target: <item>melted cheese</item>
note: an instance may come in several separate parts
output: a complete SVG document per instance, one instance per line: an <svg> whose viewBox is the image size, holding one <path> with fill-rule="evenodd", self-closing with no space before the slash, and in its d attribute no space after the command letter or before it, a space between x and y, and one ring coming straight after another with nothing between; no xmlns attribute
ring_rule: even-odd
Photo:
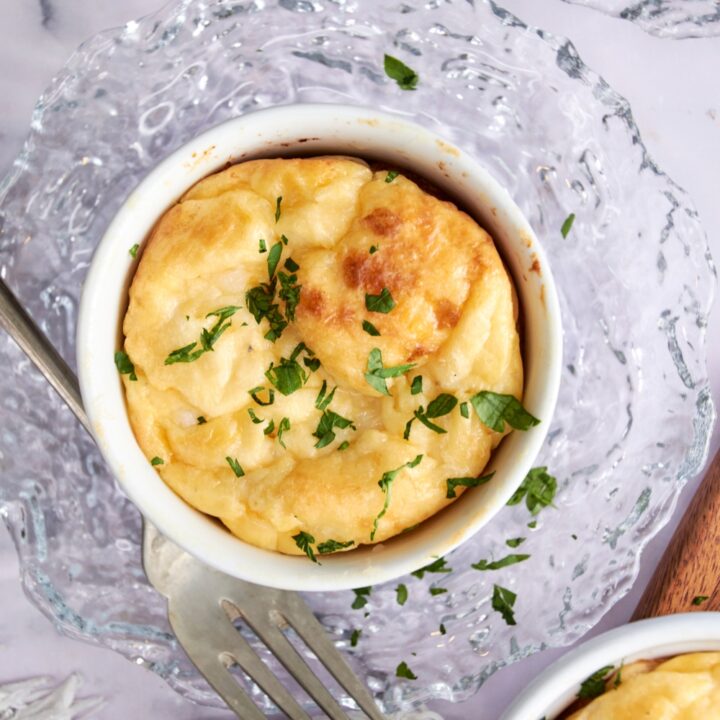
<svg viewBox="0 0 720 720"><path fill-rule="evenodd" d="M409 441L402 439L405 426L416 408L445 391L463 401L481 389L522 396L522 372L513 288L489 235L451 203L440 201L401 175L388 184L385 171L373 173L366 164L351 157L252 160L202 180L162 217L147 241L129 293L129 304L124 323L125 349L135 365L138 381L124 380L131 422L138 441L148 458L159 456L165 461L155 469L175 492L200 511L218 517L237 536L255 545L294 554L301 552L291 536L303 531L322 541L366 543L386 497L378 484L383 474L423 454L420 465L402 470L394 480L389 508L380 521L374 541L382 541L427 518L448 505L446 478L479 475L502 436L481 424L473 412L467 420L457 410L435 421L448 432L440 435L415 421ZM257 323L246 307L245 291L268 280L267 253L258 252L261 237L269 248L284 235L288 238L278 269L289 256L299 265L300 300L295 319L275 343L266 340L267 320ZM271 387L265 375L269 365L289 356L300 341L312 349L322 364L300 389L263 408L253 401L248 391L257 386ZM228 305L241 306L212 350L193 362L165 365L168 354L197 340L217 319L207 314ZM352 421L356 428L336 429L337 440L318 450L314 435L321 413L314 404L323 381L337 388L329 409ZM391 396L380 395L363 378L371 349L380 348L385 367L411 362L417 366L404 376L386 380ZM386 287L397 305L387 314L366 311L365 294L379 294ZM417 373L423 376L423 393L412 396L409 383ZM238 479L225 458L236 458L246 474ZM381 335L375 338L362 330L363 319L374 323ZM283 417L292 425L279 443L276 432ZM277 197L282 197L280 219L275 221ZM264 422L253 423L249 408ZM276 429L265 435L270 420Z"/></svg>
<svg viewBox="0 0 720 720"><path fill-rule="evenodd" d="M641 662L626 666L622 671L620 685L594 700L588 705L570 716L570 720L639 720L643 718L650 720L710 720L720 718L720 653L715 652L681 655L660 663Z"/></svg>

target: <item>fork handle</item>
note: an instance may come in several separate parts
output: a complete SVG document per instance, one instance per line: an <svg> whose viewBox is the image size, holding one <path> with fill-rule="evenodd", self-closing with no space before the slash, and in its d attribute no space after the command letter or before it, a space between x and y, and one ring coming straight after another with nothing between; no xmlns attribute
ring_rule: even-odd
<svg viewBox="0 0 720 720"><path fill-rule="evenodd" d="M720 452L718 452L675 533L632 617L633 620L691 611L720 611L720 497ZM694 604L693 600L700 597L707 598Z"/></svg>
<svg viewBox="0 0 720 720"><path fill-rule="evenodd" d="M72 370L55 349L12 293L4 281L0 277L0 328L5 330L24 352L64 401L92 437L91 426L83 408L78 382Z"/></svg>

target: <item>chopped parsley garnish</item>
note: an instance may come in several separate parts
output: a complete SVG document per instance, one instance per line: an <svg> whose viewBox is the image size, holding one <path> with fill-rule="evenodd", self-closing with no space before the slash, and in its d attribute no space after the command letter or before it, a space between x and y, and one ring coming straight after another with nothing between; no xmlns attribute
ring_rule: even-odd
<svg viewBox="0 0 720 720"><path fill-rule="evenodd" d="M384 287L379 295L367 294L365 296L365 306L368 311L386 314L390 312L395 307L395 303L389 290Z"/></svg>
<svg viewBox="0 0 720 720"><path fill-rule="evenodd" d="M524 431L533 426L538 425L540 421L525 410L521 403L513 395L496 393L489 391L482 391L470 398L470 402L479 418L486 426L497 432L504 432L506 422L515 429Z"/></svg>
<svg viewBox="0 0 720 720"><path fill-rule="evenodd" d="M399 171L393 170L389 170L385 178L385 183L390 183L399 175Z"/></svg>
<svg viewBox="0 0 720 720"><path fill-rule="evenodd" d="M396 677L401 678L412 680L416 680L417 677L410 668L404 660L396 667Z"/></svg>
<svg viewBox="0 0 720 720"><path fill-rule="evenodd" d="M248 310L259 325L263 318L268 319L269 331L263 336L271 342L275 342L281 335L289 323L280 311L279 305L274 302L276 289L276 279L269 283L264 283L254 287L246 292L245 299Z"/></svg>
<svg viewBox="0 0 720 720"><path fill-rule="evenodd" d="M137 254L139 250L139 244L135 244L130 248L129 253L130 255L133 259L137 257Z"/></svg>
<svg viewBox="0 0 720 720"><path fill-rule="evenodd" d="M289 241L287 237L283 234L281 234L281 241L284 245L288 245Z"/></svg>
<svg viewBox="0 0 720 720"><path fill-rule="evenodd" d="M446 567L446 560L442 557L429 564L411 573L411 574L419 579L423 579L425 573L447 573L452 572L452 568Z"/></svg>
<svg viewBox="0 0 720 720"><path fill-rule="evenodd" d="M266 242L264 239L260 238L258 242L259 244L259 253L263 253L267 252L267 247Z"/></svg>
<svg viewBox="0 0 720 720"><path fill-rule="evenodd" d="M418 74L400 60L390 55L384 54L384 71L388 77L396 81L397 85L404 90L415 90L419 80Z"/></svg>
<svg viewBox="0 0 720 720"><path fill-rule="evenodd" d="M362 631L358 629L354 629L351 635L350 639L350 643L351 647L356 647L358 643L358 641L361 635Z"/></svg>
<svg viewBox="0 0 720 720"><path fill-rule="evenodd" d="M430 590L429 591L432 596L435 596L446 593L448 592L447 588L436 587L432 587L428 589Z"/></svg>
<svg viewBox="0 0 720 720"><path fill-rule="evenodd" d="M289 272L294 273L298 271L300 266L289 256L284 262L284 266Z"/></svg>
<svg viewBox="0 0 720 720"><path fill-rule="evenodd" d="M197 424L200 425L206 424L207 422L206 418L203 416L198 416L197 419Z"/></svg>
<svg viewBox="0 0 720 720"><path fill-rule="evenodd" d="M576 217L574 213L570 213L564 221L561 227L561 233L563 238L567 238L568 235L573 225L575 218Z"/></svg>
<svg viewBox="0 0 720 720"><path fill-rule="evenodd" d="M236 477L244 477L245 473L242 467L236 458L233 458L229 456L226 456L226 460Z"/></svg>
<svg viewBox="0 0 720 720"><path fill-rule="evenodd" d="M492 608L501 614L507 625L516 625L513 608L517 597L515 593L506 588L495 584L493 587L493 593L491 601Z"/></svg>
<svg viewBox="0 0 720 720"><path fill-rule="evenodd" d="M263 434L267 436L274 432L275 428L274 420L271 419L267 426L266 427L263 431Z"/></svg>
<svg viewBox="0 0 720 720"><path fill-rule="evenodd" d="M352 604L352 609L359 609L363 608L367 604L368 598L371 595L372 587L364 587L353 589L353 593L355 594L355 598Z"/></svg>
<svg viewBox="0 0 720 720"><path fill-rule="evenodd" d="M447 632L445 627L443 623L441 623L439 627L439 631L441 635L445 635Z"/></svg>
<svg viewBox="0 0 720 720"><path fill-rule="evenodd" d="M259 397L259 392L265 392L266 388L263 386L258 386L248 391L253 400L260 406L268 406L273 404L275 396L274 390L270 389L267 390L268 394L268 398L266 402Z"/></svg>
<svg viewBox="0 0 720 720"><path fill-rule="evenodd" d="M286 396L291 394L302 387L308 379L308 375L296 359L303 350L308 351L302 343L295 348L289 360L281 356L278 366L271 362L270 366L264 375L280 393Z"/></svg>
<svg viewBox="0 0 720 720"><path fill-rule="evenodd" d="M549 474L546 466L531 469L519 487L510 499L507 504L512 506L520 503L525 498L527 508L533 515L537 515L543 508L552 505L557 488L557 479Z"/></svg>
<svg viewBox="0 0 720 720"><path fill-rule="evenodd" d="M408 598L408 591L406 585L401 583L395 588L396 594L396 600L399 605L403 606L406 602Z"/></svg>
<svg viewBox="0 0 720 720"><path fill-rule="evenodd" d="M363 330L367 333L372 336L380 336L380 333L374 325L367 320L363 320L362 325Z"/></svg>
<svg viewBox="0 0 720 720"><path fill-rule="evenodd" d="M522 562L528 559L531 556L527 554L511 554L499 560L490 562L484 559L470 565L475 569L481 571L494 570L498 570L508 566Z"/></svg>
<svg viewBox="0 0 720 720"><path fill-rule="evenodd" d="M411 385L411 394L415 395L419 394L423 392L423 379L421 375L418 375L413 378Z"/></svg>
<svg viewBox="0 0 720 720"><path fill-rule="evenodd" d="M338 414L331 410L324 410L317 427L313 434L318 440L314 447L320 449L331 443L336 437L334 430L335 428L342 429L350 428L356 431L356 427L352 421Z"/></svg>
<svg viewBox="0 0 720 720"><path fill-rule="evenodd" d="M485 484L491 480L495 473L494 471L486 475L477 477L469 477L447 478L447 489L446 498L451 499L456 497L456 493L455 489L459 486L469 488L476 487Z"/></svg>
<svg viewBox="0 0 720 720"><path fill-rule="evenodd" d="M387 378L398 377L413 368L415 364L408 364L391 367L383 367L381 350L378 348L373 348L369 353L367 365L367 370L364 376L369 385L379 392L388 396L390 395L386 381Z"/></svg>
<svg viewBox="0 0 720 720"><path fill-rule="evenodd" d="M317 358L307 358L307 357L302 359L305 366L309 368L311 372L317 371L321 364L321 361Z"/></svg>
<svg viewBox="0 0 720 720"><path fill-rule="evenodd" d="M301 285L297 284L297 274L288 275L280 270L277 276L280 282L280 290L278 295L285 304L285 314L288 321L295 321L295 311L300 301Z"/></svg>
<svg viewBox="0 0 720 720"><path fill-rule="evenodd" d="M154 456L150 461L152 466L157 466L162 465L164 464L164 460L158 456Z"/></svg>
<svg viewBox="0 0 720 720"><path fill-rule="evenodd" d="M327 395L327 381L323 380L321 389L315 401L315 407L319 410L325 410L331 403L337 387L334 387L331 392Z"/></svg>
<svg viewBox="0 0 720 720"><path fill-rule="evenodd" d="M114 359L116 367L120 374L127 374L130 381L137 381L138 379L136 374L134 365L125 351L117 351L114 355Z"/></svg>
<svg viewBox="0 0 720 720"><path fill-rule="evenodd" d="M281 242L276 242L270 249L267 260L268 272L269 279L272 280L281 257L283 246Z"/></svg>
<svg viewBox="0 0 720 720"><path fill-rule="evenodd" d="M347 449L350 445L349 441L345 440L338 446L337 450L339 451L343 451Z"/></svg>
<svg viewBox="0 0 720 720"><path fill-rule="evenodd" d="M227 306L206 314L206 318L214 317L218 318L210 330L202 328L200 340L172 351L164 361L164 365L193 362L206 353L214 350L214 346L221 336L231 325L231 318L240 308L236 306Z"/></svg>
<svg viewBox="0 0 720 720"><path fill-rule="evenodd" d="M369 250L369 254L371 255L375 253L379 250L379 247L375 245L372 245Z"/></svg>
<svg viewBox="0 0 720 720"><path fill-rule="evenodd" d="M608 677L614 669L614 665L608 665L599 669L582 682L579 690L577 694L577 698L591 700L600 696L606 691L606 681Z"/></svg>
<svg viewBox="0 0 720 720"><path fill-rule="evenodd" d="M535 529L537 526L537 520L533 520L527 524L527 527L531 529Z"/></svg>
<svg viewBox="0 0 720 720"><path fill-rule="evenodd" d="M515 538L511 538L506 541L506 545L511 548L516 548L520 546L527 539L524 537L517 537Z"/></svg>
<svg viewBox="0 0 720 720"><path fill-rule="evenodd" d="M277 437L278 441L283 448L286 448L283 438L284 433L289 431L291 428L291 423L289 418L283 417L280 421L278 428Z"/></svg>
<svg viewBox="0 0 720 720"><path fill-rule="evenodd" d="M317 545L317 549L320 554L327 554L351 547L355 544L353 540L342 542L330 539Z"/></svg>
<svg viewBox="0 0 720 720"><path fill-rule="evenodd" d="M702 595L698 595L693 598L692 603L693 606L699 606L701 605L709 599L709 596Z"/></svg>
<svg viewBox="0 0 720 720"><path fill-rule="evenodd" d="M319 563L311 545L315 543L314 537L308 533L301 531L292 537L298 548L306 554L309 559L315 563Z"/></svg>
<svg viewBox="0 0 720 720"><path fill-rule="evenodd" d="M252 422L255 424L260 424L264 422L263 418L258 417L252 408L248 408L248 413L250 417Z"/></svg>
<svg viewBox="0 0 720 720"><path fill-rule="evenodd" d="M448 433L445 429L430 421L448 414L454 409L458 402L457 398L452 395L446 393L442 393L429 403L426 411L421 405L414 413L414 417L410 419L406 425L403 437L407 440L409 437L412 424L416 418L430 429L437 433L442 434Z"/></svg>
<svg viewBox="0 0 720 720"><path fill-rule="evenodd" d="M373 541L377 531L380 519L385 515L388 509L390 501L392 484L399 472L406 468L410 469L415 467L422 461L423 455L420 454L410 461L393 470L385 472L378 483L385 496L383 507L374 520L373 524L373 528L370 535L370 540Z"/></svg>
<svg viewBox="0 0 720 720"><path fill-rule="evenodd" d="M276 224L278 222L281 216L281 205L283 197L279 195L276 199L275 220Z"/></svg>
<svg viewBox="0 0 720 720"><path fill-rule="evenodd" d="M463 418L467 419L470 417L469 412L469 407L467 402L464 402L460 404L460 413Z"/></svg>

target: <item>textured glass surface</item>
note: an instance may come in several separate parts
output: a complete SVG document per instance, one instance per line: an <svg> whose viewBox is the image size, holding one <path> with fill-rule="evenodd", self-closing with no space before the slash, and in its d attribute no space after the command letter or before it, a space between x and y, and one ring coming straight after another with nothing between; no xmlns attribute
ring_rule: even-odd
<svg viewBox="0 0 720 720"><path fill-rule="evenodd" d="M720 34L720 0L563 0L567 2L593 8L614 16L634 22L645 31L656 36L681 39L685 38L708 37Z"/></svg>
<svg viewBox="0 0 720 720"><path fill-rule="evenodd" d="M40 100L27 145L0 188L0 269L64 356L73 363L78 294L94 249L114 212L142 176L170 151L213 123L267 106L302 101L356 103L399 113L440 133L481 160L506 187L529 218L548 253L559 286L565 330L565 366L558 409L538 464L550 466L560 485L554 507L543 510L534 529L525 504L507 508L473 540L447 558L452 573L403 578L410 595L404 607L396 604L395 583L374 589L365 608L353 611L350 591L307 598L388 709L431 698L468 698L496 668L548 646L568 645L589 629L632 586L643 546L668 519L682 484L704 463L713 413L705 369L705 327L715 279L706 239L688 197L648 157L626 101L583 64L570 42L528 27L492 3L436 0L371 3L347 1L209 2L190 0L90 40L76 53ZM140 515L117 489L92 443L12 343L0 338L0 375L0 494L2 512L18 545L25 587L35 603L68 634L111 647L161 673L178 690L202 702L217 702L176 645L166 623L164 602L147 584L140 564ZM382 74L383 53L399 55L421 74L418 90L406 93ZM527 537L520 550L532 558L503 570L479 572L469 564L509 553L507 538ZM495 582L517 593L515 626L507 626L490 601ZM394 669L405 659L419 680L397 680ZM571 211L577 218L566 239L559 230ZM363 629L357 647L349 648L352 629ZM445 594L430 595L432 585L449 589Z"/></svg>

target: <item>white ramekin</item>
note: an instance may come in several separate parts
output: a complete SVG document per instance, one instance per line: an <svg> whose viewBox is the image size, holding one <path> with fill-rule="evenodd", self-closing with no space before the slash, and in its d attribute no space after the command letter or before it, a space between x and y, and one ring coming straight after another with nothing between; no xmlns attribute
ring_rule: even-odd
<svg viewBox="0 0 720 720"><path fill-rule="evenodd" d="M98 246L83 289L78 324L78 370L84 404L101 451L128 496L159 530L194 556L228 574L263 585L294 590L339 590L384 582L411 571L447 553L473 535L502 508L530 468L546 436L557 397L562 357L560 310L548 262L530 226L509 195L474 158L425 129L396 116L361 107L307 104L278 107L248 114L215 127L183 146L156 167L127 198ZM379 159L391 166L411 169L447 191L491 232L516 284L521 305L526 375L524 406L543 422L528 432L513 432L492 457L492 468L497 471L493 482L464 494L461 499L413 532L387 543L326 557L318 567L303 557L292 557L254 547L232 536L214 520L194 510L170 490L147 461L135 439L128 418L122 385L113 361L135 264L127 251L134 243L142 244L156 221L183 193L202 178L233 163L256 157L328 153L347 154Z"/></svg>
<svg viewBox="0 0 720 720"><path fill-rule="evenodd" d="M695 652L720 650L720 612L693 612L639 621L613 629L582 644L561 658L536 677L503 714L500 720L553 720L573 703L582 682L599 669L609 665L617 667L639 660L649 660Z"/></svg>

